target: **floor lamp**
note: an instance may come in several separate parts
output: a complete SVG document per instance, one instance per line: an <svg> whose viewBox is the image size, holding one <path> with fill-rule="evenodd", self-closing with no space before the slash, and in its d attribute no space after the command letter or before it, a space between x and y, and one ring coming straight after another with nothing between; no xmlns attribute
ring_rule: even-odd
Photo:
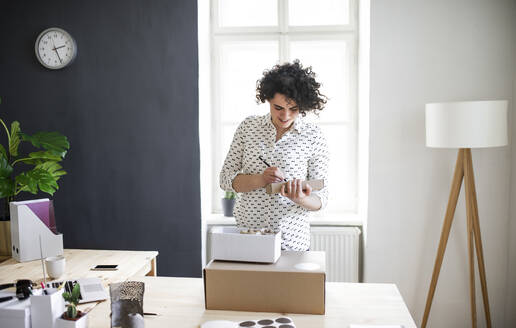
<svg viewBox="0 0 516 328"><path fill-rule="evenodd" d="M465 187L467 223L467 236L469 267L471 313L472 317L472 327L476 327L477 321L476 315L474 253L475 249L477 259L487 327L491 327L491 322L483 252L479 222L478 211L471 152L471 148L497 147L507 145L507 101L472 101L468 102L436 103L426 104L426 141L427 147L443 148L458 148L458 154L447 207L427 298L422 324L422 328L426 327L434 294L446 247L463 179Z"/></svg>

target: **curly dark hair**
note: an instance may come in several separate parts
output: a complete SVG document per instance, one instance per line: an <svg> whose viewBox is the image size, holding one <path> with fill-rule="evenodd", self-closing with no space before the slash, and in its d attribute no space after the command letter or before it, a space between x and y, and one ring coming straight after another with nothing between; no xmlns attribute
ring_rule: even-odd
<svg viewBox="0 0 516 328"><path fill-rule="evenodd" d="M263 76L256 84L256 97L257 103L262 103L273 98L276 93L284 94L290 102L291 99L298 105L299 111L304 118L309 111L318 114L324 107L328 98L319 92L320 85L315 79L316 75L312 70L311 66L304 68L298 59L290 63L285 63L281 65L275 65L272 69L263 71Z"/></svg>

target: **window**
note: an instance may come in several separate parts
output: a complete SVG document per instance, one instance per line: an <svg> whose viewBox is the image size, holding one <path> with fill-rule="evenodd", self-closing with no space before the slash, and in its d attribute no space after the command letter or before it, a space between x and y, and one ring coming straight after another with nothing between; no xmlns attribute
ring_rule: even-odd
<svg viewBox="0 0 516 328"><path fill-rule="evenodd" d="M329 181L330 195L328 206L323 213L318 212L318 216L357 212L358 202L358 168L357 77L357 19L358 9L356 0L321 0L317 1L301 0L212 0L209 31L209 62L204 69L209 69L210 101L200 104L202 116L209 107L210 123L203 126L210 131L203 139L211 144L200 149L207 148L211 172L203 177L210 179L211 197L210 202L211 213L220 213L222 192L218 185L218 176L236 128L243 119L250 115L262 115L268 112L268 103L257 105L255 99L256 81L261 78L262 72L276 64L299 59L304 66L311 66L316 73L318 81L322 83L321 92L329 97L327 105L318 118L311 114L305 118L317 123L323 130L328 140L330 155Z"/></svg>

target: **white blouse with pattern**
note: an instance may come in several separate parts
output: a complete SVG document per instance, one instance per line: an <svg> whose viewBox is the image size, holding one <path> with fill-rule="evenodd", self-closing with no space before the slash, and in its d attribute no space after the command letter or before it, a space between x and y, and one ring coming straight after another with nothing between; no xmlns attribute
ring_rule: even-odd
<svg viewBox="0 0 516 328"><path fill-rule="evenodd" d="M234 190L232 184L235 177L239 174L261 174L267 167L259 158L260 154L271 166L279 167L284 173L287 180L291 180L295 178L304 180L319 179L325 179L325 187L319 191L312 191L321 199L322 209L326 206L328 197L327 182L328 160L329 160L327 142L320 128L316 124L304 122L300 115L294 122L293 127L276 142L276 129L273 124L270 113L263 116L249 116L238 126L220 174L220 187L224 190ZM265 192L265 187L249 192L239 193L237 199L234 210L234 215L238 226L252 229L269 228L282 232L282 249L286 250L305 251L310 248L310 227L307 219L309 211L285 197L278 194L270 195Z"/></svg>

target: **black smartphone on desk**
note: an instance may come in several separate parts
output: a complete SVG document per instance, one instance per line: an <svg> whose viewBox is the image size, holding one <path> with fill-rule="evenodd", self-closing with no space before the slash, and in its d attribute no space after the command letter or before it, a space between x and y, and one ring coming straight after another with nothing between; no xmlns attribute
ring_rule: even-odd
<svg viewBox="0 0 516 328"><path fill-rule="evenodd" d="M118 265L97 265L93 268L91 268L91 270L96 271L114 271L118 269Z"/></svg>

